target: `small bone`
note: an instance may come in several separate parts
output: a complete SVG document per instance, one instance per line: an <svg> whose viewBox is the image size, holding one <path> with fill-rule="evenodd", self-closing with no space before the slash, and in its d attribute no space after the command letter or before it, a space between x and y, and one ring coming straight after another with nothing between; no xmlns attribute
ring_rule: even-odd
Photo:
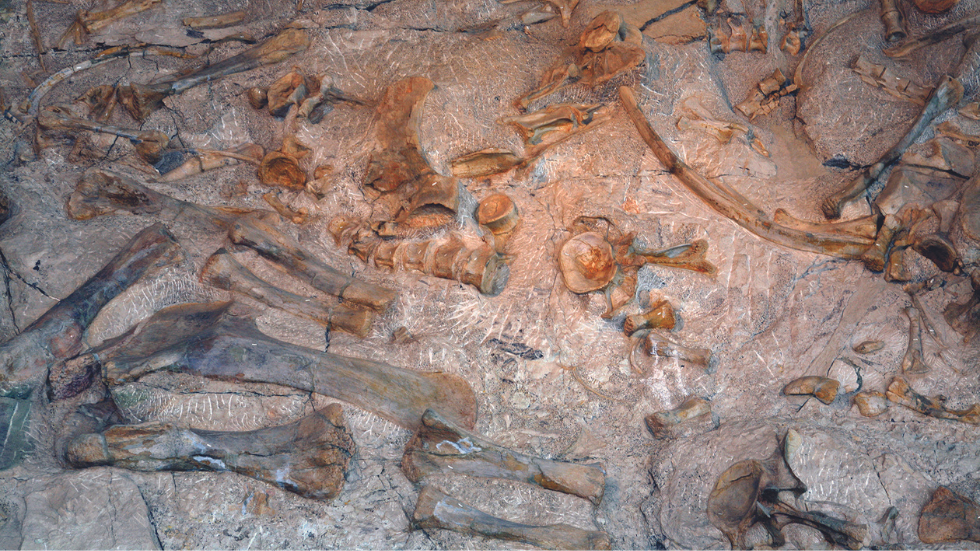
<svg viewBox="0 0 980 551"><path fill-rule="evenodd" d="M80 131L87 131L110 134L128 139L133 143L139 156L150 164L154 164L159 160L163 150L169 145L169 137L160 131L152 130L135 130L125 129L110 125L97 123L90 120L72 116L63 110L55 107L49 107L42 111L37 118L38 126L44 130L74 133Z"/></svg>
<svg viewBox="0 0 980 551"><path fill-rule="evenodd" d="M868 340L860 343L852 348L857 354L871 354L881 350L885 345L884 341L878 340Z"/></svg>
<svg viewBox="0 0 980 551"><path fill-rule="evenodd" d="M454 176L460 178L475 178L505 173L523 162L523 158L508 150L489 148L461 156L451 161L451 169Z"/></svg>
<svg viewBox="0 0 980 551"><path fill-rule="evenodd" d="M556 461L525 455L494 444L475 434L462 429L432 410L428 410L421 416L421 424L416 434L407 445L402 460L402 469L410 481L417 482L432 474L453 473L474 476L508 479L537 485L543 488L578 496L597 504L601 501L605 487L605 476L600 466Z"/></svg>
<svg viewBox="0 0 980 551"><path fill-rule="evenodd" d="M737 51L746 52L756 51L766 53L768 45L768 34L764 27L751 26L751 33L747 33L744 24L734 22L733 18L728 18L727 23L731 33L727 35L718 28L719 24L708 25L709 45L709 52L714 53L729 53Z"/></svg>
<svg viewBox="0 0 980 551"><path fill-rule="evenodd" d="M949 542L969 541L980 542L980 507L974 501L953 492L946 487L940 486L933 494L930 500L922 509L920 513L918 528L918 537L924 543L931 544Z"/></svg>
<svg viewBox="0 0 980 551"><path fill-rule="evenodd" d="M254 47L239 54L216 63L202 68L186 76L145 85L135 83L118 89L121 102L136 120L143 121L161 105L163 99L201 84L211 82L225 76L280 62L295 54L306 50L310 42L309 36L303 31L290 28Z"/></svg>
<svg viewBox="0 0 980 551"><path fill-rule="evenodd" d="M282 217L291 221L295 224L300 225L304 224L308 220L309 214L308 210L305 206L295 210L283 203L277 194L273 192L264 193L262 198Z"/></svg>
<svg viewBox="0 0 980 551"><path fill-rule="evenodd" d="M343 304L328 305L283 290L261 279L242 265L226 250L222 248L212 255L206 263L201 273L201 280L219 288L248 296L267 305L316 322L325 328L344 331L362 338L369 334L375 315L373 311L353 309Z"/></svg>
<svg viewBox="0 0 980 551"><path fill-rule="evenodd" d="M307 176L305 172L300 166L297 158L280 151L271 151L262 158L258 172L259 179L261 183L268 186L279 187L290 190L301 191L306 187Z"/></svg>
<svg viewBox="0 0 980 551"><path fill-rule="evenodd" d="M325 395L351 403L405 428L415 431L426 409L435 408L448 418L470 429L476 421L476 397L467 382L457 375L435 372L417 372L366 359L352 358L314 350L279 341L261 333L252 320L229 313L230 302L210 304L183 304L161 310L123 335L92 352L91 361L101 363L106 384L116 385L132 381L150 373L169 370L229 381L271 383Z"/></svg>
<svg viewBox="0 0 980 551"><path fill-rule="evenodd" d="M854 395L853 400L859 410L860 414L866 417L875 417L886 411L889 407L889 402L885 394L877 391L860 392Z"/></svg>
<svg viewBox="0 0 980 551"><path fill-rule="evenodd" d="M192 29L201 30L228 27L242 23L247 15L244 11L237 11L213 16L183 18L182 22L184 26L190 27Z"/></svg>
<svg viewBox="0 0 980 551"><path fill-rule="evenodd" d="M860 257L862 261L869 270L876 272L880 272L884 270L886 265L889 250L893 242L896 235L904 228L900 220L895 216L889 214L884 217L882 225L874 242Z"/></svg>
<svg viewBox="0 0 980 551"><path fill-rule="evenodd" d="M867 84L883 90L894 97L912 102L923 107L930 92L928 88L920 86L910 80L898 76L891 68L868 61L863 55L859 55L852 64L852 70Z"/></svg>
<svg viewBox="0 0 980 551"><path fill-rule="evenodd" d="M974 120L980 120L980 102L971 102L962 107L958 112L961 115L969 119Z"/></svg>
<svg viewBox="0 0 980 551"><path fill-rule="evenodd" d="M66 460L74 467L111 466L138 471L230 471L271 484L304 497L319 500L332 500L342 491L349 463L355 452L355 443L344 420L340 404L332 404L323 411L315 413L290 424L245 432L208 431L180 428L170 424L154 423L114 426L101 433L84 434L74 439L67 447Z"/></svg>
<svg viewBox="0 0 980 551"><path fill-rule="evenodd" d="M271 115L278 117L284 117L288 112L291 106L296 105L298 106L307 95L308 88L306 84L306 80L303 74L294 70L279 78L268 88L267 95L268 110Z"/></svg>
<svg viewBox="0 0 980 551"><path fill-rule="evenodd" d="M547 549L611 549L611 543L607 534L595 531L588 531L564 524L539 526L521 524L494 517L454 498L432 486L425 486L420 493L412 519L412 526L422 529L444 529L468 535L484 536L507 541L514 541Z"/></svg>
<svg viewBox="0 0 980 551"><path fill-rule="evenodd" d="M907 35L904 15L898 6L896 0L880 0L880 16L885 29L885 38L887 42L894 43L905 39Z"/></svg>
<svg viewBox="0 0 980 551"><path fill-rule="evenodd" d="M80 44L84 35L96 33L118 20L128 17L149 9L160 3L162 0L126 0L115 7L101 12L91 12L87 10L82 10L78 12L75 20L60 38L57 44L57 49L62 49L69 38L74 38L76 44Z"/></svg>
<svg viewBox="0 0 980 551"><path fill-rule="evenodd" d="M507 242L520 222L519 212L513 201L504 193L495 193L481 201L477 209L477 220L480 225L488 229L494 237L494 247L497 252L503 252Z"/></svg>
<svg viewBox="0 0 980 551"><path fill-rule="evenodd" d="M645 141L660 161L676 177L692 192L717 212L758 236L789 248L852 259L857 259L873 243L869 239L837 235L829 232L803 231L774 223L768 215L747 199L726 186L709 181L680 160L652 128L640 109L631 89L622 86L619 90L620 97L628 115Z"/></svg>
<svg viewBox="0 0 980 551"><path fill-rule="evenodd" d="M596 127L610 119L612 114L612 106L600 104L581 104L563 103L550 105L543 109L527 114L502 118L497 121L501 124L510 124L518 130L525 142L525 165L536 158L549 148L577 134Z"/></svg>
<svg viewBox="0 0 980 551"><path fill-rule="evenodd" d="M901 373L906 374L915 375L927 373L931 370L930 366L925 363L923 359L923 353L921 331L922 325L919 310L913 307L903 309L910 322L908 344L906 352L901 363Z"/></svg>
<svg viewBox="0 0 980 551"><path fill-rule="evenodd" d="M661 300L651 308L648 312L627 316L624 322L623 331L628 337L639 331L649 329L661 329L670 330L674 328L676 321L673 308L667 300Z"/></svg>
<svg viewBox="0 0 980 551"><path fill-rule="evenodd" d="M918 394L911 388L903 377L899 376L892 381L885 394L889 400L925 415L941 419L953 420L975 425L980 424L980 404L975 404L967 410L950 410L946 408L942 401Z"/></svg>
<svg viewBox="0 0 980 551"><path fill-rule="evenodd" d="M313 84L310 88L308 97L301 102L297 112L297 116L306 119L315 124L320 122L324 116L332 110L331 104L337 102L344 102L354 105L368 105L364 100L348 95L334 86L334 78L328 75L321 75L318 80L312 80Z"/></svg>
<svg viewBox="0 0 980 551"><path fill-rule="evenodd" d="M71 397L88 387L93 373L87 372L77 378L71 377L64 380L56 366L57 362L71 357L82 351L84 332L101 309L110 301L143 277L157 272L176 263L182 255L177 241L162 224L154 224L138 233L98 272L12 339L0 346L0 396L27 395L48 376L51 387L51 395L56 399Z"/></svg>
<svg viewBox="0 0 980 551"><path fill-rule="evenodd" d="M942 42L952 37L980 26L980 15L975 15L957 21L935 30L924 36L908 41L901 45L882 50L885 55L894 58L902 58L923 47Z"/></svg>
<svg viewBox="0 0 980 551"><path fill-rule="evenodd" d="M964 342L971 342L980 331L980 277L974 275L971 279L973 293L967 301L963 303L952 302L946 307L943 317L949 326L964 336Z"/></svg>
<svg viewBox="0 0 980 551"><path fill-rule="evenodd" d="M246 92L246 96L249 103L255 110L263 109L268 103L268 91L266 88L256 87L251 87Z"/></svg>
<svg viewBox="0 0 980 551"><path fill-rule="evenodd" d="M324 263L302 247L295 239L260 220L250 220L235 224L228 234L233 243L251 248L259 254L285 269L290 274L300 279L312 287L356 304L360 304L381 312L387 311L397 296L394 291L381 286L365 282L340 272Z"/></svg>
<svg viewBox="0 0 980 551"><path fill-rule="evenodd" d="M783 389L783 394L788 396L795 395L812 395L825 404L830 404L836 397L840 384L837 380L825 377L815 376L805 376L794 380L787 384Z"/></svg>
<svg viewBox="0 0 980 551"><path fill-rule="evenodd" d="M706 400L696 397L692 397L673 410L663 411L652 414L645 418L645 422L647 427L655 438L660 439L668 437L671 433L672 428L676 425L688 421L710 414L710 405Z"/></svg>
<svg viewBox="0 0 980 551"><path fill-rule="evenodd" d="M650 332L644 339L644 349L648 355L670 358L675 358L679 361L693 363L708 369L712 358L710 349L689 347L681 345L666 337L655 332Z"/></svg>
<svg viewBox="0 0 980 551"><path fill-rule="evenodd" d="M258 164L263 157L264 151L262 147L256 144L246 143L227 151L207 150L200 150L177 167L162 174L157 180L163 182L176 182L212 170L236 165L243 161L253 164Z"/></svg>

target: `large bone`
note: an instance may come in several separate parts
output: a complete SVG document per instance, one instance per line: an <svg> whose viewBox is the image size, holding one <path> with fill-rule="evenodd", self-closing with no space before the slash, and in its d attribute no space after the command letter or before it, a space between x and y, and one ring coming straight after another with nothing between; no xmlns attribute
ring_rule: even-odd
<svg viewBox="0 0 980 551"><path fill-rule="evenodd" d="M962 410L949 410L940 399L924 396L914 391L903 377L895 377L885 392L888 400L928 416L940 419L953 420L975 425L980 425L980 403L976 403L968 409Z"/></svg>
<svg viewBox="0 0 980 551"><path fill-rule="evenodd" d="M281 289L261 279L238 262L229 251L223 248L212 255L206 263L201 273L201 280L222 289L245 295L267 305L316 322L326 328L344 331L363 338L369 334L375 315L374 311L354 309L342 304L328 305Z"/></svg>
<svg viewBox="0 0 980 551"><path fill-rule="evenodd" d="M126 0L113 8L98 12L92 12L88 10L82 10L77 13L75 21L62 35L57 44L57 49L62 49L69 38L74 38L76 44L80 44L84 35L98 32L116 21L147 10L162 2L160 0Z"/></svg>
<svg viewBox="0 0 980 551"><path fill-rule="evenodd" d="M343 488L347 469L355 449L355 443L345 423L341 405L332 404L323 410L286 425L245 432L210 431L180 428L170 424L156 423L129 426L117 425L101 433L82 434L67 446L66 458L73 467L88 467L106 465L138 471L230 471L272 484L278 487L311 499L330 500L337 496Z"/></svg>
<svg viewBox="0 0 980 551"><path fill-rule="evenodd" d="M597 104L583 104L563 103L550 105L538 111L521 115L501 118L498 122L502 124L509 124L517 128L525 142L525 157L521 164L528 164L554 145L566 140L575 135L596 127L610 119L613 111L611 105Z"/></svg>
<svg viewBox="0 0 980 551"><path fill-rule="evenodd" d="M65 378L54 367L59 360L64 360L80 353L83 347L82 339L88 326L105 305L141 278L173 264L181 258L180 248L176 240L162 224L154 224L138 233L98 272L67 297L60 301L18 335L0 347L0 396L23 396L42 383L45 376L49 377L52 395L56 398L70 397L85 389L91 381L91 372Z"/></svg>
<svg viewBox="0 0 980 551"><path fill-rule="evenodd" d="M169 144L169 137L162 132L155 130L132 130L95 122L87 119L73 116L56 107L49 107L42 111L37 118L38 126L45 130L75 133L81 131L86 131L110 134L128 139L133 143L139 156L150 164L154 164L160 159L162 152Z"/></svg>
<svg viewBox="0 0 980 551"><path fill-rule="evenodd" d="M119 88L118 92L121 102L136 120L143 121L161 105L163 99L201 84L214 81L225 76L280 62L295 54L306 50L310 43L310 37L302 30L289 28L258 45L239 54L216 63L202 68L188 75L146 85L135 83Z"/></svg>
<svg viewBox="0 0 980 551"><path fill-rule="evenodd" d="M601 501L605 487L605 475L599 466L554 461L522 454L494 444L456 425L432 410L427 410L421 418L421 424L416 434L407 445L402 461L402 470L411 481L417 482L430 475L444 473L460 473L472 476L500 478L535 484L543 488L579 496L597 504Z"/></svg>
<svg viewBox="0 0 980 551"><path fill-rule="evenodd" d="M923 508L920 513L918 528L918 537L923 543L932 544L937 543L967 541L980 542L980 507L973 501L955 493L944 487L940 487L933 494L930 500Z"/></svg>
<svg viewBox="0 0 980 551"><path fill-rule="evenodd" d="M107 383L113 385L129 382L156 371L178 371L222 380L271 383L330 396L372 412L400 426L415 430L427 408L438 409L447 417L466 427L474 426L477 412L475 395L465 380L454 374L416 372L365 359L351 358L318 351L276 340L261 333L252 320L234 316L229 311L230 303L179 305L161 310L123 335L90 354L87 361L101 363Z"/></svg>
<svg viewBox="0 0 980 551"><path fill-rule="evenodd" d="M395 291L381 286L365 282L342 273L324 263L303 248L295 239L263 221L251 219L234 224L228 235L233 243L251 248L264 257L284 268L292 275L301 279L306 283L319 290L342 298L348 301L369 307L382 313L389 308L396 298Z"/></svg>
<svg viewBox="0 0 980 551"><path fill-rule="evenodd" d="M652 128L640 109L632 90L623 86L619 89L620 97L628 115L644 140L664 166L692 192L713 209L759 237L793 249L829 255L849 259L857 259L874 241L860 236L844 235L829 231L804 231L776 223L763 211L742 195L722 184L712 182L696 172L687 165L675 154Z"/></svg>
<svg viewBox="0 0 980 551"><path fill-rule="evenodd" d="M607 534L595 531L588 531L564 524L539 526L516 523L495 517L458 500L432 486L425 486L420 493L412 519L413 527L424 529L444 529L468 535L484 536L509 541L514 541L547 549L611 549L611 543Z"/></svg>

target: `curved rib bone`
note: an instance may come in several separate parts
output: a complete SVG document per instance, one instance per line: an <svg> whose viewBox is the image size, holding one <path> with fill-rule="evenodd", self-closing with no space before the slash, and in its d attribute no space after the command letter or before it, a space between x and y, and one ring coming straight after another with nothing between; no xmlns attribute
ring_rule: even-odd
<svg viewBox="0 0 980 551"><path fill-rule="evenodd" d="M348 276L327 265L303 248L295 239L259 219L236 222L228 234L233 243L251 248L264 257L284 268L292 275L300 278L306 283L319 290L342 298L348 301L369 307L379 312L385 312L397 298L395 291Z"/></svg>
<svg viewBox="0 0 980 551"><path fill-rule="evenodd" d="M369 334L375 315L373 311L353 309L341 304L329 305L297 295L279 288L261 279L237 261L230 252L223 248L212 255L206 263L201 273L201 279L219 288L248 296L267 305L316 322L325 328L341 330L362 338Z"/></svg>
<svg viewBox="0 0 980 551"><path fill-rule="evenodd" d="M865 249L872 244L872 240L856 236L844 236L829 232L803 231L778 224L772 221L766 213L732 189L709 181L680 160L653 129L642 113L631 90L627 87L620 87L620 97L628 115L645 141L660 161L674 175L692 192L717 212L758 236L780 245L799 250L852 259L858 259Z"/></svg>
<svg viewBox="0 0 980 551"><path fill-rule="evenodd" d="M54 367L57 362L78 354L82 349L82 339L87 327L106 304L144 276L173 264L182 257L179 245L171 233L161 224L154 224L138 233L98 272L67 297L59 302L14 338L0 346L0 396L27 395L48 376L51 386L51 393L56 399L73 396L88 386L92 373L88 372L78 378L70 377L65 381Z"/></svg>
<svg viewBox="0 0 980 551"><path fill-rule="evenodd" d="M365 359L351 358L313 350L276 340L260 332L253 322L228 313L229 303L211 304L185 304L163 309L125 334L90 354L90 361L102 363L104 379L112 386L132 381L151 372L171 370L223 380L272 383L333 397L372 412L400 426L414 430L426 409L434 408L467 428L474 425L477 412L475 395L465 380L456 375L436 372L416 372Z"/></svg>
<svg viewBox="0 0 980 551"><path fill-rule="evenodd" d="M432 410L427 410L422 416L418 431L406 447L402 462L402 470L411 481L418 482L431 474L454 473L476 476L508 479L537 485L543 488L578 496L597 504L601 501L605 487L605 475L599 466L554 461L522 454L494 444L475 434L462 429Z"/></svg>
<svg viewBox="0 0 980 551"><path fill-rule="evenodd" d="M162 423L149 423L129 426L117 425L103 432L80 435L69 444L66 451L67 460L74 468L106 465L138 471L230 471L269 483L307 498L325 500L334 499L343 488L346 472L355 448L355 443L344 421L342 407L338 404L332 404L325 409L286 425L243 432L193 430Z"/></svg>
<svg viewBox="0 0 980 551"><path fill-rule="evenodd" d="M521 524L494 517L456 499L432 486L425 486L419 495L412 521L414 527L424 529L433 528L450 530L461 534L484 536L509 541L514 541L547 549L612 549L608 535L602 532L584 530L565 524L537 526Z"/></svg>

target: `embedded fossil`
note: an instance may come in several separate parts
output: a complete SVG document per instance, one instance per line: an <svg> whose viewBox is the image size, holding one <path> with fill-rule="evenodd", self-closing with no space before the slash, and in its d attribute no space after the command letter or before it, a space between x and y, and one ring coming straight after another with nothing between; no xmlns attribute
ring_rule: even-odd
<svg viewBox="0 0 980 551"><path fill-rule="evenodd" d="M309 211L305 206L298 209L294 209L282 202L277 193L269 192L262 195L263 200L273 208L279 215L295 224L301 225L308 221L309 215Z"/></svg>
<svg viewBox="0 0 980 551"><path fill-rule="evenodd" d="M939 14L948 11L960 1L958 0L913 0L913 2L918 9L929 14Z"/></svg>
<svg viewBox="0 0 980 551"><path fill-rule="evenodd" d="M735 107L752 120L758 116L763 116L775 110L778 105L780 98L795 92L798 88L791 79L787 78L780 69L776 69L773 74L757 83L757 89L744 101Z"/></svg>
<svg viewBox="0 0 980 551"><path fill-rule="evenodd" d="M43 383L43 378L48 377L51 396L57 399L73 396L86 388L90 384L93 373L89 371L75 372L59 362L82 352L84 332L101 309L110 301L143 277L175 264L182 256L178 242L162 224L154 224L138 233L99 271L68 296L60 301L16 336L0 346L0 396L24 396Z"/></svg>
<svg viewBox="0 0 980 551"><path fill-rule="evenodd" d="M899 376L894 378L886 391L886 396L890 401L931 417L958 421L975 425L980 424L980 404L976 403L968 409L962 410L952 410L947 408L941 400L924 396L914 391L903 377Z"/></svg>
<svg viewBox="0 0 980 551"><path fill-rule="evenodd" d="M401 468L410 481L417 482L432 474L452 473L483 477L500 478L535 484L543 488L578 496L597 504L602 500L605 488L605 476L601 467L597 465L586 465L545 459L526 455L494 444L473 433L466 431L432 410L428 410L421 416L421 424L415 435L406 446Z"/></svg>
<svg viewBox="0 0 980 551"><path fill-rule="evenodd" d="M482 200L478 206L476 216L478 223L489 230L494 238L494 248L499 252L503 252L507 242L520 222L520 218L517 207L509 197L502 193L495 193Z"/></svg>
<svg viewBox="0 0 980 551"><path fill-rule="evenodd" d="M502 291L509 276L509 270L504 258L489 244L482 240L466 239L460 234L453 232L446 236L421 241L399 240L386 240L360 222L341 216L330 221L329 230L338 244L365 262L372 262L377 267L412 270L436 277L453 280L476 287L482 294L495 295Z"/></svg>
<svg viewBox="0 0 980 551"><path fill-rule="evenodd" d="M160 4L161 0L125 0L113 8L95 13L84 9L78 12L75 20L60 38L57 44L57 49L62 49L69 38L74 38L75 44L81 44L83 37L89 34L96 33L118 20L140 13Z"/></svg>
<svg viewBox="0 0 980 551"><path fill-rule="evenodd" d="M967 118L974 120L980 120L980 102L971 102L962 107L958 112L961 115Z"/></svg>
<svg viewBox="0 0 980 551"><path fill-rule="evenodd" d="M859 354L871 354L884 348L885 343L880 340L869 340L867 341L863 341L853 347L853 350Z"/></svg>
<svg viewBox="0 0 980 551"><path fill-rule="evenodd" d="M930 90L896 74L890 67L872 63L866 59L863 55L859 55L852 63L852 69L865 83L883 90L896 98L906 100L924 106Z"/></svg>
<svg viewBox="0 0 980 551"><path fill-rule="evenodd" d="M917 533L919 538L923 543L932 544L937 543L967 541L980 542L980 507L975 502L944 487L940 486L933 494L929 501L921 510L919 520Z"/></svg>
<svg viewBox="0 0 980 551"><path fill-rule="evenodd" d="M258 164L262 158L264 153L263 148L257 144L245 143L228 151L206 150L199 150L180 165L162 174L157 180L163 182L174 182L212 170L236 165L240 162L247 162L253 164Z"/></svg>
<svg viewBox="0 0 980 551"><path fill-rule="evenodd" d="M103 432L80 435L69 443L66 452L67 462L75 467L111 466L139 471L230 471L263 481L307 498L330 501L342 491L349 462L355 451L355 443L345 422L342 407L336 403L290 424L244 432L211 431L187 429L164 423L147 423L139 425L116 425Z"/></svg>
<svg viewBox="0 0 980 551"><path fill-rule="evenodd" d="M946 308L943 315L945 320L949 326L964 336L964 342L971 342L980 331L980 274L972 274L971 279L973 294L963 303L951 302Z"/></svg>
<svg viewBox="0 0 980 551"><path fill-rule="evenodd" d="M662 300L652 306L650 310L644 313L631 315L626 317L623 328L624 332L628 337L639 331L649 329L661 329L670 330L674 328L676 322L673 308L667 300Z"/></svg>
<svg viewBox="0 0 980 551"><path fill-rule="evenodd" d="M539 526L521 524L494 517L454 498L428 484L420 492L412 519L412 525L417 528L426 529L434 528L450 530L469 535L485 536L508 541L514 541L547 549L611 549L611 544L608 535L603 532L589 531L564 524Z"/></svg>
<svg viewBox="0 0 980 551"><path fill-rule="evenodd" d="M836 397L840 384L837 380L825 377L815 376L805 376L800 378L796 379L785 385L782 391L784 395L812 395L825 404L830 404Z"/></svg>
<svg viewBox="0 0 980 551"><path fill-rule="evenodd" d="M526 114L502 118L498 122L502 124L509 124L517 128L525 142L525 156L522 163L526 164L535 159L552 146L582 132L595 128L611 118L612 106L600 104L577 104L563 103L550 105L540 110Z"/></svg>
<svg viewBox="0 0 980 551"><path fill-rule="evenodd" d="M309 299L281 289L261 279L242 265L226 250L222 248L213 254L206 263L201 273L201 280L219 288L248 296L267 305L316 322L326 328L344 331L362 338L368 335L375 317L374 311L355 309L341 303L332 305Z"/></svg>
<svg viewBox="0 0 980 551"><path fill-rule="evenodd" d="M674 426L710 414L710 404L704 399L697 397L692 397L673 410L657 412L646 417L645 422L648 429L655 438L661 439L670 436Z"/></svg>
<svg viewBox="0 0 980 551"><path fill-rule="evenodd" d="M922 330L921 315L919 310L913 307L903 308L903 311L909 319L910 325L907 350L902 360L900 368L902 374L923 374L929 372L931 368L923 359L922 338L921 332Z"/></svg>
<svg viewBox="0 0 980 551"><path fill-rule="evenodd" d="M768 47L768 34L764 26L751 26L751 32L747 34L744 23L735 23L732 18L727 18L727 24L731 31L727 34L719 30L720 24L709 25L708 30L709 36L708 41L710 53L728 53L736 51L749 52L757 51L765 54Z"/></svg>
<svg viewBox="0 0 980 551"><path fill-rule="evenodd" d="M270 85L266 93L268 110L271 115L278 117L284 117L293 105L297 106L307 97L307 88L306 77L301 73L295 70L282 76Z"/></svg>
<svg viewBox="0 0 980 551"><path fill-rule="evenodd" d="M709 367L712 359L711 350L704 348L688 347L677 343L670 339L656 332L650 332L643 339L643 344L645 352L650 355L676 359L682 362L687 362L699 365L705 368Z"/></svg>
<svg viewBox="0 0 980 551"><path fill-rule="evenodd" d="M884 54L890 57L897 58L905 57L917 50L926 46L939 43L957 35L968 32L980 26L980 15L974 15L949 24L938 29L933 30L928 34L906 42L898 46L882 50Z"/></svg>
<svg viewBox="0 0 980 551"><path fill-rule="evenodd" d="M344 102L354 105L367 105L366 101L347 94L335 87L333 77L329 75L322 75L317 78L307 78L307 96L299 104L297 111L297 116L306 119L315 124L320 122L326 114L332 110L332 104L339 102Z"/></svg>
<svg viewBox="0 0 980 551"><path fill-rule="evenodd" d="M183 304L163 309L125 333L76 360L80 364L100 364L107 384L116 385L135 380L149 373L168 370L228 381L271 383L334 397L374 413L400 426L411 429L416 429L425 410L435 408L448 418L470 428L476 420L476 396L465 380L453 374L416 372L369 360L342 356L310 349L276 340L261 333L252 320L237 316L230 309L231 303Z"/></svg>
<svg viewBox="0 0 980 551"><path fill-rule="evenodd" d="M259 181L264 185L299 191L304 190L307 179L306 172L299 166L299 159L307 154L302 148L292 147L288 138L279 150L268 152L261 160L258 170Z"/></svg>
<svg viewBox="0 0 980 551"><path fill-rule="evenodd" d="M42 130L72 133L86 131L110 134L128 139L134 144L137 153L142 159L151 164L155 164L160 158L164 149L168 146L170 141L168 136L162 132L155 130L132 130L99 123L71 115L66 109L56 106L50 106L40 112L37 118L37 124Z"/></svg>
<svg viewBox="0 0 980 551"><path fill-rule="evenodd" d="M904 15L898 5L897 0L880 0L880 16L885 29L885 38L887 42L892 43L904 40L907 36Z"/></svg>
<svg viewBox="0 0 980 551"><path fill-rule="evenodd" d="M853 401L857 406L861 415L868 417L875 417L886 411L889 407L889 401L885 394L877 391L865 391L854 394Z"/></svg>
<svg viewBox="0 0 980 551"><path fill-rule="evenodd" d="M226 27L235 25L243 22L247 14L243 11L236 11L218 15L198 17L187 17L182 20L182 24L193 29L199 30Z"/></svg>
<svg viewBox="0 0 980 551"><path fill-rule="evenodd" d="M460 178L474 178L504 173L522 163L523 158L510 151L496 148L488 148L458 157L451 162L451 169L454 176Z"/></svg>
<svg viewBox="0 0 980 551"><path fill-rule="evenodd" d="M185 76L169 79L146 85L135 83L117 88L120 101L135 120L144 121L162 104L162 100L171 95L178 94L195 86L233 74L280 62L295 54L306 50L310 42L309 36L303 31L296 29L286 29L275 36L254 47L234 56L195 71Z"/></svg>

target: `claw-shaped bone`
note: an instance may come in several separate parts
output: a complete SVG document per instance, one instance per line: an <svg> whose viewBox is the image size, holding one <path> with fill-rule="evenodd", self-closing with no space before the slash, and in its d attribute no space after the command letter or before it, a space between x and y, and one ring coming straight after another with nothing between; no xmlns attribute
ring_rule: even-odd
<svg viewBox="0 0 980 551"><path fill-rule="evenodd" d="M445 529L464 534L482 536L528 544L547 549L611 549L611 543L607 534L603 532L589 531L563 524L538 526L521 524L494 517L454 498L432 486L425 486L420 493L412 519L413 527L424 529Z"/></svg>
<svg viewBox="0 0 980 551"><path fill-rule="evenodd" d="M587 465L549 460L522 454L494 444L457 426L434 411L429 410L424 413L417 433L407 445L402 461L402 470L411 481L417 482L429 475L441 473L456 473L474 476L501 478L534 484L543 488L579 496L597 504L601 501L605 488L605 475L599 465Z"/></svg>

